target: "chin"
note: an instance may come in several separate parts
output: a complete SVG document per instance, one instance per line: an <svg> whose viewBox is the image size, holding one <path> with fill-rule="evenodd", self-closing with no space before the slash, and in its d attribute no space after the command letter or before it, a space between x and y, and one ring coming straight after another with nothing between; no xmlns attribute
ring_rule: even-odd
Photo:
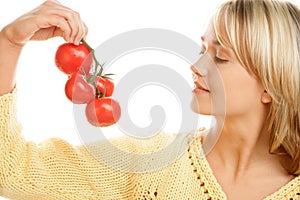
<svg viewBox="0 0 300 200"><path fill-rule="evenodd" d="M193 97L192 102L191 100L190 106L193 112L198 113L196 114L207 115L212 115L211 107L210 103L204 103L206 102L201 103L195 98L197 97Z"/></svg>

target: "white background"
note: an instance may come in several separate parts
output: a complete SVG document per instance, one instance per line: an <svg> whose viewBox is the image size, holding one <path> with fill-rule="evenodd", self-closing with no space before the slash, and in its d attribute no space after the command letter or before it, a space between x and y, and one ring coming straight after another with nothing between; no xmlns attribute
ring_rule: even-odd
<svg viewBox="0 0 300 200"><path fill-rule="evenodd" d="M39 41L29 42L25 47L20 57L17 76L18 91L18 115L23 127L23 134L29 140L39 142L51 137L59 137L65 139L74 144L80 144L80 137L78 136L73 117L73 105L66 98L64 92L64 86L67 79L67 76L59 71L54 64L54 57L57 47L65 41L61 38L54 38L47 41ZM144 1L134 0L124 1L116 0L99 2L90 0L82 0L72 1L62 0L61 3L79 12L82 18L90 29L86 41L95 48L103 42L118 34L128 31L140 28L159 28L168 29L182 34L197 42L200 41L200 37L203 32L205 24L209 19L210 10L212 11L220 1L215 0L210 2L210 4L198 1ZM170 121L173 121L170 126L164 128L164 130L174 132L177 127L175 116L181 116L177 108L171 106L170 102L175 105L174 99L161 98L164 90L156 87L156 89L151 96L145 96L147 90L145 88L132 99L131 114L132 119L137 125L142 126L147 124L149 119L149 110L153 101L153 105L161 103L163 105ZM192 83L189 65L178 58L166 54L161 52L149 51L147 53L139 52L131 54L116 62L112 72L117 74L117 78L121 78L123 73L129 71L131 66L137 66L152 63L165 65L171 67L180 66L182 71L182 75ZM34 8L44 2L41 0L32 0L30 1L10 1L5 2L5 6L1 7L1 27L10 22L20 15ZM109 134L114 135L118 133L112 130ZM148 109L142 106L149 103Z"/></svg>
<svg viewBox="0 0 300 200"><path fill-rule="evenodd" d="M23 133L26 139L38 142L42 141L50 137L59 137L66 140L75 145L80 143L80 138L77 133L73 118L73 109L72 105L66 98L64 94L64 85L67 77L56 68L54 62L54 55L58 46L64 42L61 38L55 38L47 41L37 42L31 42L26 45L19 61L18 72L17 76L19 93L18 94L18 115L23 127ZM133 0L114 0L106 1L84 0L68 1L70 0L61 0L60 2L69 7L79 12L82 18L89 28L89 33L87 37L87 41L91 46L96 47L106 40L120 33L140 28L159 28L168 29L182 34L197 42L200 42L200 37L203 32L210 15L219 3L224 2L224 0L212 0L208 1L192 0L183 1L165 0L153 0L149 1ZM168 55L163 55L155 52L148 54L141 54L131 55L115 64L115 73L120 76L124 72L128 71L127 65L135 66L152 63L169 65L182 65L182 75L188 79L192 78L187 64L175 58L171 59L167 62ZM16 1L18 0L2 1L0 12L1 18L0 23L0 27L4 26L20 15L32 9L42 3L44 0ZM175 101L163 96L161 89L155 88L150 96L144 95L150 93L144 91L131 100L135 102L132 111L141 111L139 112L131 112L132 118L138 125L147 119L148 116L142 116L150 112L142 109L144 104L161 99L161 105L173 105ZM175 116L179 113L178 109L166 106L166 113L171 113L168 117ZM176 131L176 118L174 122L170 118L171 124L164 128L167 131ZM290 2L298 3L294 0ZM108 133L113 135L117 133ZM154 95L155 99L151 99ZM169 112L169 108L173 113Z"/></svg>

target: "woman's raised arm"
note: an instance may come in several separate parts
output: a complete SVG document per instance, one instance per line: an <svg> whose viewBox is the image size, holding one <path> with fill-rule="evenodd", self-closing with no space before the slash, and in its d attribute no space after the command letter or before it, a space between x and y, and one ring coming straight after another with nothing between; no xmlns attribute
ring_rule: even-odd
<svg viewBox="0 0 300 200"><path fill-rule="evenodd" d="M68 42L76 44L79 44L80 40L86 36L87 32L87 27L81 19L78 13L69 8L64 6L55 0L48 0L36 8L18 18L3 28L0 33L0 95L2 95L11 92L15 85L15 77L18 60L23 47L29 40L46 40L53 37L60 36L64 38Z"/></svg>

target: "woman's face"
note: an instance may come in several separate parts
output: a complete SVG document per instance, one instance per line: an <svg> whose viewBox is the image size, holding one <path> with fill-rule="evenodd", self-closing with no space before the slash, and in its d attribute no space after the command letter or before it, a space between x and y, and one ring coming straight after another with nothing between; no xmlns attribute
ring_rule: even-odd
<svg viewBox="0 0 300 200"><path fill-rule="evenodd" d="M207 115L220 115L228 117L249 114L263 108L265 99L264 98L264 89L261 83L254 75L250 75L246 69L240 64L232 48L225 48L220 45L218 41L212 23L208 28L205 34L201 37L202 41L202 50L200 59L190 68L192 69L195 86L193 92L194 96L191 105L194 112Z"/></svg>

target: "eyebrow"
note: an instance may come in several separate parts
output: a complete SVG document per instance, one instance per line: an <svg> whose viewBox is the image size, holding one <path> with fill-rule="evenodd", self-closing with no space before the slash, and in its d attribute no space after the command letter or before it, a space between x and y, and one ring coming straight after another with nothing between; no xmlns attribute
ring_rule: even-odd
<svg viewBox="0 0 300 200"><path fill-rule="evenodd" d="M214 39L213 44L216 45L220 46L221 45L219 41L215 40ZM201 40L204 42L205 41L205 37L203 36L201 36Z"/></svg>

